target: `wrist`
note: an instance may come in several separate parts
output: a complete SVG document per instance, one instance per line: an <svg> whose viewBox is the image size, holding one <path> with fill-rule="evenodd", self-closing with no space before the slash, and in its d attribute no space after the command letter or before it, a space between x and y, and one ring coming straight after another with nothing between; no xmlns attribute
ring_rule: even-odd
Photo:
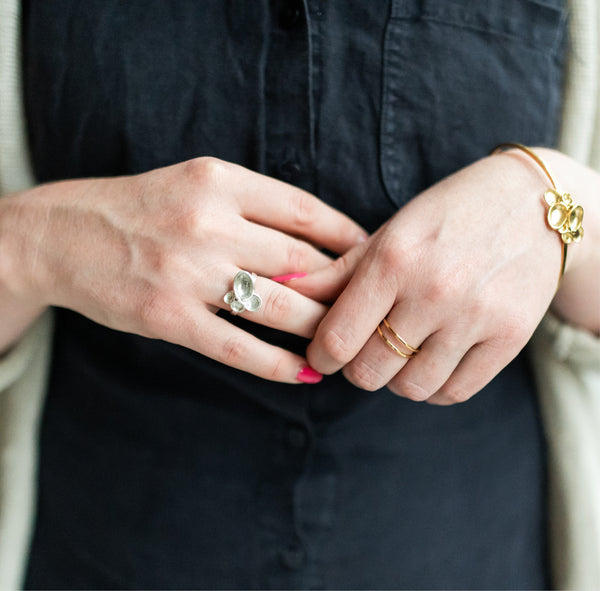
<svg viewBox="0 0 600 591"><path fill-rule="evenodd" d="M584 237L580 243L569 245L565 273L551 306L554 313L569 323L597 334L600 332L600 174L593 170L576 162L562 153L546 148L539 148L539 152L552 171L561 190L570 192L575 203L582 206L585 213L583 221Z"/></svg>
<svg viewBox="0 0 600 591"><path fill-rule="evenodd" d="M555 150L547 148L535 148L536 153L546 162L554 177L560 192L567 192L571 194L574 204L582 206L584 211L583 228L585 232L582 242L569 244L566 262L565 275L577 269L588 265L597 257L600 246L599 230L600 226L600 174L593 170L580 164L569 157Z"/></svg>
<svg viewBox="0 0 600 591"><path fill-rule="evenodd" d="M36 292L33 288L33 272L36 268L35 259L35 252L31 242L37 235L36 228L26 224L26 218L20 210L18 195L0 198L0 323L2 327L0 334L0 356L7 352L19 339L30 325L43 310L45 306L41 298L35 296Z"/></svg>
<svg viewBox="0 0 600 591"><path fill-rule="evenodd" d="M39 263L38 251L46 223L43 212L37 211L29 197L36 189L30 191L13 194L0 199L0 298L5 304L19 302L23 308L40 309L45 308L42 267Z"/></svg>
<svg viewBox="0 0 600 591"><path fill-rule="evenodd" d="M538 188L534 190L545 210L545 229L543 237L539 234L539 247L556 254L559 283L551 303L552 311L566 322L596 333L600 331L600 174L580 164L558 151L546 148L528 148L519 144L500 144L494 152L504 149L523 162L528 161L529 174L520 181L522 195L528 195L526 179L535 174L537 178L535 184Z"/></svg>

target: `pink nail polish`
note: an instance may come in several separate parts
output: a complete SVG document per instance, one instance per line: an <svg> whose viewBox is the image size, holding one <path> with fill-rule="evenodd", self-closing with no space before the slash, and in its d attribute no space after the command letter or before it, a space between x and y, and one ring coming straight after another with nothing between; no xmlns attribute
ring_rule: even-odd
<svg viewBox="0 0 600 591"><path fill-rule="evenodd" d="M304 366L299 372L296 377L299 381L308 384L314 384L322 381L323 375L315 370L308 366Z"/></svg>
<svg viewBox="0 0 600 591"><path fill-rule="evenodd" d="M273 277L272 276L271 280L274 281L281 283L289 281L293 279L296 279L304 277L308 274L307 273L301 272L299 273L295 273L284 275Z"/></svg>

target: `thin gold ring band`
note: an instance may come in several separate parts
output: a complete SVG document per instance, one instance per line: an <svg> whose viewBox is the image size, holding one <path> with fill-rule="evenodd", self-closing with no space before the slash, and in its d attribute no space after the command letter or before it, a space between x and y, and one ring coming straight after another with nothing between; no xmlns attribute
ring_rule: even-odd
<svg viewBox="0 0 600 591"><path fill-rule="evenodd" d="M385 326L396 339L410 351L415 354L419 352L421 348L415 348L410 345L393 329L385 317L383 320Z"/></svg>
<svg viewBox="0 0 600 591"><path fill-rule="evenodd" d="M408 344L390 325L385 317L382 322L377 327L378 333L387 346L395 352L395 353L403 358L408 359L414 357L420 350L419 348L415 348ZM409 351L408 353L400 349L391 341L387 338L382 329L382 323L390 333Z"/></svg>
<svg viewBox="0 0 600 591"><path fill-rule="evenodd" d="M383 333L381 329L381 325L377 325L377 330L380 336L387 346L391 349L398 355L404 358L408 359L413 357L416 353L411 353L409 354L405 353L396 347L395 344L390 341Z"/></svg>

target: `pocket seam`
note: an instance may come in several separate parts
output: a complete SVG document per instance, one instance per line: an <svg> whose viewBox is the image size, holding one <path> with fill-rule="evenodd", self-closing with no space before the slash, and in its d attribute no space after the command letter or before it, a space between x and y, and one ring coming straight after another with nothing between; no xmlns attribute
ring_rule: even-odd
<svg viewBox="0 0 600 591"><path fill-rule="evenodd" d="M430 16L422 17L422 21L431 22L437 25L463 30L490 34L499 39L505 39L516 42L525 49L532 52L555 56L560 45L564 30L563 24L566 19L565 16L562 17L560 23L554 27L553 38L551 42L546 46L542 46L538 43L533 44L529 43L520 36L494 28L479 27L468 22L449 22L440 18ZM398 21L397 26L403 21L411 20L398 17L392 17L390 21Z"/></svg>
<svg viewBox="0 0 600 591"><path fill-rule="evenodd" d="M536 28L541 34L531 42L529 36L521 35L517 32L512 32L498 25L493 18L487 17L484 25L477 25L477 15L484 14L478 9L467 9L462 7L450 11L443 0L434 0L434 6L440 5L440 15L421 6L421 0L393 0L393 6L388 24L395 21L398 26L403 22L430 22L443 26L453 27L462 30L468 30L481 33L485 33L518 42L522 46L533 51L556 54L560 46L560 42L565 31L565 23L568 17L568 9L550 6L531 0L525 0L526 4L515 4L525 10L525 6L536 7L554 14L551 18L541 19L534 23ZM547 32L552 32L550 43L544 43L543 35Z"/></svg>

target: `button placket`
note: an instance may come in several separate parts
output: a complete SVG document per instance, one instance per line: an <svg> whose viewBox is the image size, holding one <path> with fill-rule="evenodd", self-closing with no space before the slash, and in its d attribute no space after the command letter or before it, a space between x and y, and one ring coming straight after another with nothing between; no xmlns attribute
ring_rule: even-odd
<svg viewBox="0 0 600 591"><path fill-rule="evenodd" d="M309 191L314 191L312 175L313 142L312 138L310 50L308 23L308 18L303 0L271 0L272 17L274 25L271 31L269 47L265 63L265 152L266 174ZM291 103L295 108L288 108Z"/></svg>

